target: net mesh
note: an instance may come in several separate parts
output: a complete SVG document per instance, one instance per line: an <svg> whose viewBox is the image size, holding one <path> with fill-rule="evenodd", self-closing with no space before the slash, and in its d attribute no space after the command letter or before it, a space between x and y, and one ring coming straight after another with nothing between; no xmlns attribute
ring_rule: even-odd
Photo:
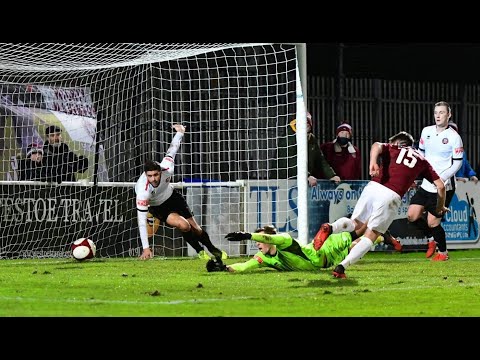
<svg viewBox="0 0 480 360"><path fill-rule="evenodd" d="M288 124L296 115L296 53L294 45L277 44L0 44L0 171L2 191L0 198L1 245L0 258L34 257L71 257L70 244L81 236L92 239L97 247L97 257L138 256L141 250L136 217L134 184L142 173L145 159L161 160L173 137L172 123L183 123L187 130L175 162L174 185L182 191L198 222L209 234L213 243L233 256L252 251L252 244L232 244L223 239L227 232L241 230L253 231L257 227L270 223L285 231L296 230L296 156ZM191 256L196 254L184 242L178 231L162 224L151 239L155 254L165 256ZM47 133L53 126L60 130L61 141L73 155L66 155L61 163L44 163L47 172L38 172L44 177L32 178L32 155L43 151L44 162L53 140Z"/></svg>

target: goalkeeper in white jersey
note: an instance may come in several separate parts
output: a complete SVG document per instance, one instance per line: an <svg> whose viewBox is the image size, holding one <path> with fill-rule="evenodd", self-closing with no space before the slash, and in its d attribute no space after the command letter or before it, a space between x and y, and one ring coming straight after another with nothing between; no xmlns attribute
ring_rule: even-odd
<svg viewBox="0 0 480 360"><path fill-rule="evenodd" d="M454 195L456 186L455 175L462 165L464 153L462 138L454 129L449 126L449 120L451 116L451 108L447 102L442 101L435 104L434 113L435 125L424 127L421 133L419 144L419 149L443 181L446 189L445 207L448 207ZM448 261L448 255L445 232L441 224L443 214L436 213L437 189L434 184L424 178L422 184L411 199L407 214L408 220L424 232L429 239L426 257L429 258L433 256L438 245L438 253L431 259L435 261ZM427 222L422 218L425 211L427 212Z"/></svg>
<svg viewBox="0 0 480 360"><path fill-rule="evenodd" d="M211 258L205 252L203 245L219 261L227 258L227 254L213 245L207 232L200 227L182 194L172 186L171 181L174 171L174 159L180 145L185 132L185 127L179 123L172 126L177 131L161 163L150 160L145 161L144 171L135 185L138 224L143 251L139 259L146 260L153 257L153 253L150 248L148 238L153 235L156 229L152 230L150 226L158 226L160 222L180 230L185 241L197 251L199 258L207 260ZM153 225L148 225L148 213L152 216Z"/></svg>

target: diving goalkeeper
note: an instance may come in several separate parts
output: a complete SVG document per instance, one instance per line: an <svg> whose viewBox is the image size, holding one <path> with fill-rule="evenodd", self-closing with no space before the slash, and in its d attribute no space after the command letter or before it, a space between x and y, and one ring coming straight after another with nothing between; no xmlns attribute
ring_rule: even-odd
<svg viewBox="0 0 480 360"><path fill-rule="evenodd" d="M348 254L351 248L356 244L356 240L359 236L355 231L338 233L330 235L317 252L313 247L313 241L304 246L301 245L287 233L277 233L276 228L270 225L257 229L254 233L242 232L233 232L226 235L225 238L230 241L252 240L256 242L257 247L259 250L253 257L245 262L236 263L228 265L218 263L213 259L207 262L207 271L218 271L241 272L265 267L272 268L281 271L313 271L318 269L331 267L343 260Z"/></svg>

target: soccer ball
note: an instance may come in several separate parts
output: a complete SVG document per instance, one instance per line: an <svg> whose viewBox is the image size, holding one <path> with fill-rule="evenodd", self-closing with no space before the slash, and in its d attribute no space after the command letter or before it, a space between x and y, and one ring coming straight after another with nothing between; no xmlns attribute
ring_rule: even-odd
<svg viewBox="0 0 480 360"><path fill-rule="evenodd" d="M88 259L94 258L96 251L96 247L93 241L87 238L81 238L74 241L71 246L72 256L77 260L82 261Z"/></svg>

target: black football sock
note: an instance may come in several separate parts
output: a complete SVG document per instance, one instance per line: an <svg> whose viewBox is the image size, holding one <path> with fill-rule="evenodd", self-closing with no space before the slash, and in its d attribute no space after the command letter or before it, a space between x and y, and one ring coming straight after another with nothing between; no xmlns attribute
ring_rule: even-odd
<svg viewBox="0 0 480 360"><path fill-rule="evenodd" d="M386 244L393 245L392 241L392 237L389 231L388 230L383 234L384 244Z"/></svg>
<svg viewBox="0 0 480 360"><path fill-rule="evenodd" d="M209 252L217 258L217 260L221 260L222 255L222 251L214 246L211 241L208 234L204 229L199 237L199 241L207 248Z"/></svg>
<svg viewBox="0 0 480 360"><path fill-rule="evenodd" d="M446 252L447 250L446 237L445 231L441 225L435 226L437 227L432 228L432 234L440 252Z"/></svg>
<svg viewBox="0 0 480 360"><path fill-rule="evenodd" d="M192 231L187 231L189 232L182 232L182 235L185 241L198 253L204 249L195 237Z"/></svg>
<svg viewBox="0 0 480 360"><path fill-rule="evenodd" d="M353 241L360 237L361 236L357 234L356 231L352 231L351 233L350 231L351 238L352 236L352 241Z"/></svg>

